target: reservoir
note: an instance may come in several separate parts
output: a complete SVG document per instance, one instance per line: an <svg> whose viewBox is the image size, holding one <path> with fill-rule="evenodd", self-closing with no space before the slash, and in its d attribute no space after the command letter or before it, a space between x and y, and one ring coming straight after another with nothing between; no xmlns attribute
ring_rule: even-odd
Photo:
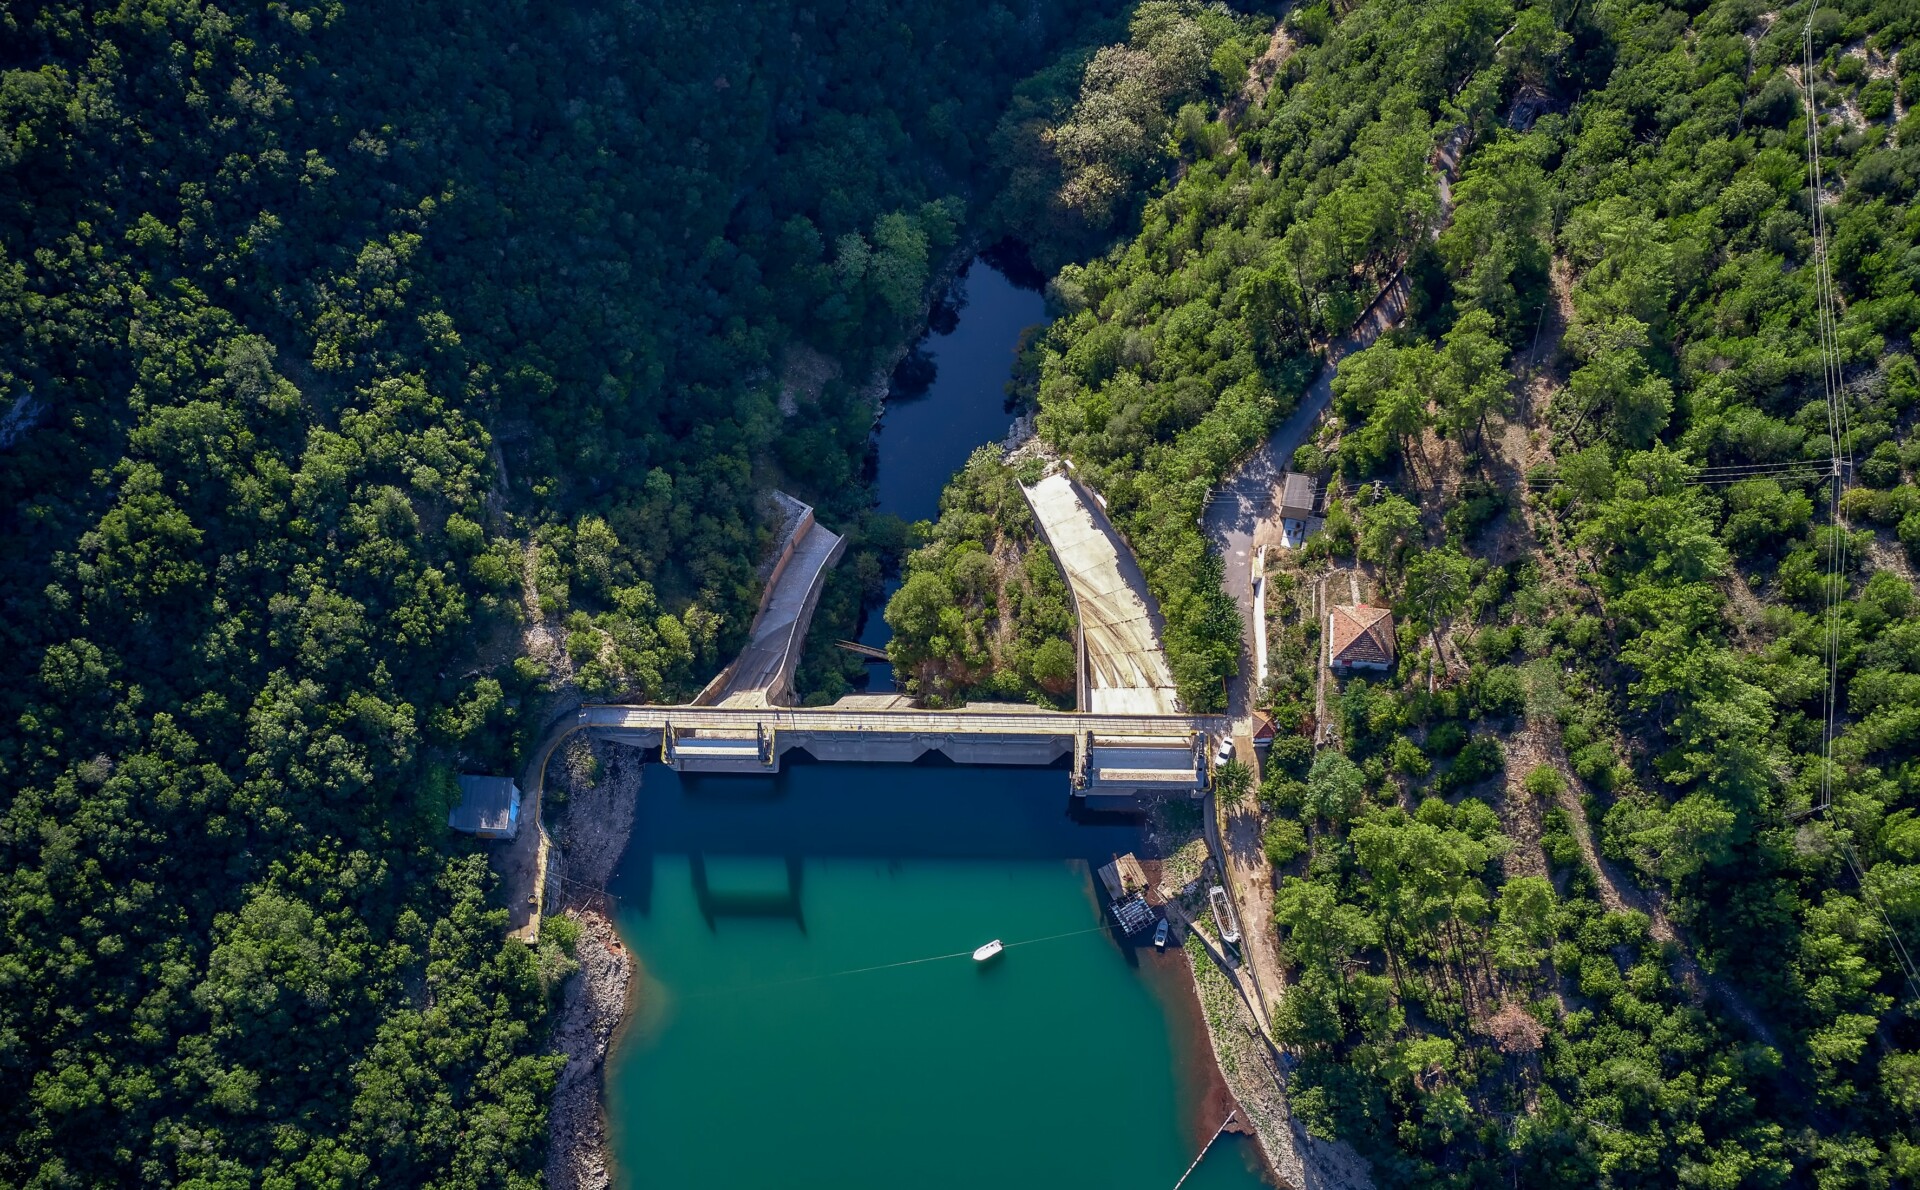
<svg viewBox="0 0 1920 1190"><path fill-rule="evenodd" d="M681 774L649 764L627 850L609 887L616 927L635 955L634 1011L609 1054L606 1095L617 1186L817 1190L1135 1188L1172 1188L1224 1115L1183 955L1125 943L1110 928L1091 867L1142 845L1140 824L1126 817L1073 817L1065 769L813 764L800 759L775 778ZM879 436L881 509L911 518L934 516L939 489L975 446L1005 436L1004 388L1020 331L1042 318L1040 296L976 261L957 322L921 344L937 368L927 393L889 407ZM1262 1186L1251 1142L1231 1135L1217 1142L1185 1187L1248 1190ZM1007 945L998 958L977 965L970 951L995 937Z"/></svg>

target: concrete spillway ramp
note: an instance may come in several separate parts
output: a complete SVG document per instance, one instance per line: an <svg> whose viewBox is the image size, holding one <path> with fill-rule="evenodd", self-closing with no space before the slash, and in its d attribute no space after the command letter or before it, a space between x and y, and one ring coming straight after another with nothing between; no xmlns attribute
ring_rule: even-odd
<svg viewBox="0 0 1920 1190"><path fill-rule="evenodd" d="M844 550L844 539L814 521L812 508L782 493L775 494L790 513L780 547L776 550L758 613L752 626L749 642L733 663L697 701L730 706L775 706L792 702L792 677L803 649L806 632L828 570Z"/></svg>
<svg viewBox="0 0 1920 1190"><path fill-rule="evenodd" d="M1181 710L1159 630L1157 609L1130 552L1090 493L1065 475L1055 473L1030 486L1021 485L1038 523L1061 566L1073 596L1080 623L1086 710L1099 714L1177 714Z"/></svg>

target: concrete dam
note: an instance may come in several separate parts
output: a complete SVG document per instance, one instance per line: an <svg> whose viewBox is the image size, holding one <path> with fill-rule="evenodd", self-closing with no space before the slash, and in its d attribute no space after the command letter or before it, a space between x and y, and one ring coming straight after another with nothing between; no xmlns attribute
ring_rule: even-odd
<svg viewBox="0 0 1920 1190"><path fill-rule="evenodd" d="M948 712L861 704L890 701L855 697L830 707L810 708L598 705L581 708L575 728L612 741L658 751L661 761L680 771L771 775L780 771L783 756L797 749L820 761L911 763L932 752L969 765L1044 765L1072 757L1071 782L1075 794L1108 796L1157 791L1197 792L1207 787L1207 737L1225 729L1225 719L1217 716L1064 713L986 706Z"/></svg>
<svg viewBox="0 0 1920 1190"><path fill-rule="evenodd" d="M1054 712L1020 704L976 704L960 710L924 710L899 695L852 695L827 708L791 708L792 678L827 572L844 547L842 539L814 521L812 508L780 492L773 499L783 524L773 554L763 570L764 592L746 650L687 706L598 705L585 707L567 728L653 751L678 771L771 775L781 770L783 756L798 749L817 761L911 763L932 752L966 765L1048 765L1071 756L1074 794L1109 796L1167 791L1200 792L1209 784L1208 737L1227 730L1224 717L1180 714L1147 593L1129 553L1084 491L1055 476L1028 497L1054 516L1040 518L1043 529L1064 545L1065 571L1082 625L1076 641L1082 683L1080 712Z"/></svg>

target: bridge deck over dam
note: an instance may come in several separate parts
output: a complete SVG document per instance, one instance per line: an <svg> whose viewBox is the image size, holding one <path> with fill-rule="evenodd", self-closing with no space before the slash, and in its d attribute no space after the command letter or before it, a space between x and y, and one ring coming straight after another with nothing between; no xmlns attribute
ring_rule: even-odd
<svg viewBox="0 0 1920 1190"><path fill-rule="evenodd" d="M1039 765L1073 757L1073 788L1080 793L1120 794L1154 790L1199 791L1208 784L1207 737L1224 730L1227 720L1218 716L1065 713L1041 711L878 709L857 706L813 708L595 705L580 710L578 727L602 738L646 748L659 748L662 761L687 772L777 773L784 753L796 748L821 761L909 763L935 751L958 763Z"/></svg>

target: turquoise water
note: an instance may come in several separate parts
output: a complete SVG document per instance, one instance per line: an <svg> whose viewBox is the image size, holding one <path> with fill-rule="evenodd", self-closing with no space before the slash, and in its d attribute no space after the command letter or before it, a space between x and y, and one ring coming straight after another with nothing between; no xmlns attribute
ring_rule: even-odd
<svg viewBox="0 0 1920 1190"><path fill-rule="evenodd" d="M762 777L687 777L649 765L628 849L611 885L617 928L637 956L636 1009L609 1059L607 1098L618 1185L653 1190L875 1190L956 1188L1150 1190L1173 1187L1225 1113L1183 957L1125 945L1107 929L1091 866L1139 846L1137 824L1070 818L1065 770L797 764L772 782ZM934 370L924 395L891 397L878 440L879 507L910 519L934 515L940 489L976 445L1003 437L1010 419L1002 397L1020 330L1044 317L1041 297L979 262L919 350ZM1182 1190L1249 1190L1261 1186L1250 1141L1223 1136ZM970 951L995 936L1012 945L988 966L973 964ZM860 639L884 645L888 630L876 612Z"/></svg>
<svg viewBox="0 0 1920 1190"><path fill-rule="evenodd" d="M1204 1047L1180 955L1124 946L1105 926L1089 864L1136 845L1132 824L1071 820L1063 770L798 764L777 779L688 777L650 765L629 850L612 884L618 929L638 956L635 1013L609 1060L608 1103L619 1185L634 1187L946 1188L1172 1187L1219 1120L1200 1055ZM1260 1187L1248 1141L1223 1137L1186 1186L1209 1190ZM996 936L1010 946L991 964L974 964L970 950Z"/></svg>

